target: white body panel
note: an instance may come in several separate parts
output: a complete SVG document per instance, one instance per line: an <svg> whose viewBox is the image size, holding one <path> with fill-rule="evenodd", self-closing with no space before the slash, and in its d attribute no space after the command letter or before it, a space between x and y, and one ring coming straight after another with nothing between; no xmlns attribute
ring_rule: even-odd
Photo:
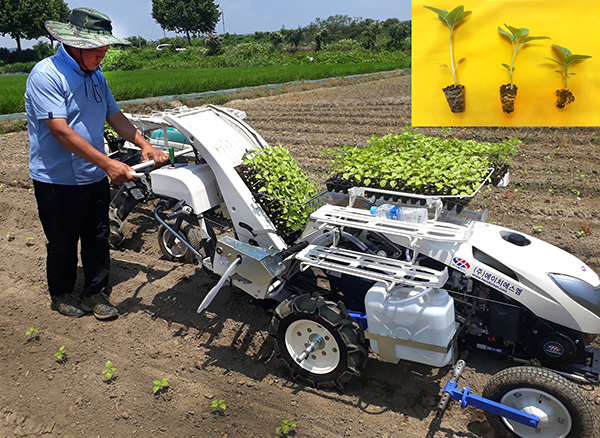
<svg viewBox="0 0 600 438"><path fill-rule="evenodd" d="M194 214L198 215L221 204L223 199L213 173L207 164L199 165L176 165L175 167L167 166L163 167L152 172L151 177L151 183L153 192L160 196L173 198L183 200L193 209Z"/></svg>
<svg viewBox="0 0 600 438"><path fill-rule="evenodd" d="M180 114L165 115L164 119L186 136L212 169L239 238L243 242L254 240L263 247L281 250L287 246L278 234L274 226L255 199L234 168L241 163L242 157L246 151L266 145L260 136L247 125L227 112L221 111L213 107L205 107L198 110ZM248 227L241 227L239 223L244 223ZM252 228L251 232L246 228Z"/></svg>
<svg viewBox="0 0 600 438"><path fill-rule="evenodd" d="M558 273L571 276L585 281L594 286L598 286L600 281L597 275L579 259L557 247L531 236L527 236L531 243L526 246L518 246L505 240L500 233L512 233L509 229L491 224L475 222L472 235L467 242L455 244L431 241L422 241L420 245L420 253L427 255L472 277L504 293L521 303L539 317L585 333L596 334L600 333L600 318L574 301L559 288L547 274ZM512 270L518 276L518 281L506 275L474 257L473 248L485 253Z"/></svg>

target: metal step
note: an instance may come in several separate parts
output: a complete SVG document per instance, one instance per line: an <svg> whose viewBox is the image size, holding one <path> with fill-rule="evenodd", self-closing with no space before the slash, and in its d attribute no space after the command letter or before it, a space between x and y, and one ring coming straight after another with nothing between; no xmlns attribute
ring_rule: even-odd
<svg viewBox="0 0 600 438"><path fill-rule="evenodd" d="M447 269L440 271L389 258L372 255L335 247L327 247L315 245L310 245L295 256L301 263L302 270L312 266L353 276L386 283L389 289L398 284L428 287L440 287L445 284L448 277Z"/></svg>
<svg viewBox="0 0 600 438"><path fill-rule="evenodd" d="M311 214L311 218L317 222L328 226L347 227L377 232L387 235L392 235L407 238L406 246L413 247L421 240L427 240L445 242L460 243L469 239L473 232L473 224L466 225L468 226L430 220L427 224L418 224L382 218L372 215L369 211L361 209L331 205L325 205Z"/></svg>

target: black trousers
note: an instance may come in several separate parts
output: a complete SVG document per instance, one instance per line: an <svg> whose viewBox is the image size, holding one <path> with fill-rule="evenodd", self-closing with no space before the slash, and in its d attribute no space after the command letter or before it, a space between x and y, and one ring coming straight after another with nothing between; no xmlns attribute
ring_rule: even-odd
<svg viewBox="0 0 600 438"><path fill-rule="evenodd" d="M108 283L110 264L110 256L108 240L109 234L109 224L108 211L110 200L109 180L105 178L100 182L88 185L74 186L50 184L33 180L40 219L47 239L47 278L50 295L55 296L72 293L77 279L77 265L78 261L77 250L79 240L81 240L81 258L84 275L84 288L81 296L86 297L101 292Z"/></svg>

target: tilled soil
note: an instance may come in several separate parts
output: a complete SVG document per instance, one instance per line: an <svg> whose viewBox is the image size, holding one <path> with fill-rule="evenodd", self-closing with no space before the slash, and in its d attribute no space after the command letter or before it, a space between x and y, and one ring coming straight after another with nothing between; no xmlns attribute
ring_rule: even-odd
<svg viewBox="0 0 600 438"><path fill-rule="evenodd" d="M440 423L433 418L440 391L452 372L448 367L437 369L404 361L396 365L381 362L373 353L363 375L342 391L315 389L293 380L283 364L273 357L273 345L266 332L272 315L238 289L225 287L205 313L198 315L195 310L215 281L197 265L169 262L161 256L157 240L157 225L153 217L153 204L139 206L126 222L123 246L112 254L111 299L121 313L116 321L100 322L89 316L72 320L50 310L45 278L45 243L28 174L28 144L26 132L0 135L0 306L0 358L3 390L0 394L0 437L32 436L95 437L167 436L182 437L274 437L284 418L297 423L291 437L494 437L493 432L480 411L453 403ZM419 128L420 133L495 142L514 136L523 141L510 172L511 182L507 188L484 188L468 207L480 211L488 208L489 220L538 237L572 253L600 273L600 260L596 249L600 244L598 192L600 141L594 128ZM370 137L400 132L410 124L410 75L399 73L371 79L340 80L315 89L290 88L287 94L228 102L228 106L248 112L246 121L270 143L288 147L300 166L313 176L326 176L327 166L320 151L344 145L363 146ZM460 384L469 386L479 395L490 376L512 363L481 353L472 353ZM582 390L600 414L598 388L582 386ZM170 387L153 395L153 380L167 378ZM109 382L102 372L108 359L118 368ZM64 345L67 359L60 361L53 354ZM224 400L227 409L212 408L212 401ZM39 331L26 336L31 326Z"/></svg>

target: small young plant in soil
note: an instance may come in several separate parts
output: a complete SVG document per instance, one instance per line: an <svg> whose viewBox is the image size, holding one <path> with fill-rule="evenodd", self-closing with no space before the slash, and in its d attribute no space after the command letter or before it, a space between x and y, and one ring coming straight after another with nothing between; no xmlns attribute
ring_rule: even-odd
<svg viewBox="0 0 600 438"><path fill-rule="evenodd" d="M39 333L38 329L34 328L35 327L30 327L26 332L26 336L29 336L26 342L36 341L39 340Z"/></svg>
<svg viewBox="0 0 600 438"><path fill-rule="evenodd" d="M54 355L57 359L57 361L62 363L67 361L66 353L67 355L65 346L61 346L58 351L54 353Z"/></svg>
<svg viewBox="0 0 600 438"><path fill-rule="evenodd" d="M523 28L517 28L504 24L509 32L499 27L498 30L501 34L509 38L513 48L513 53L510 65L502 63L502 66L508 70L510 78L510 84L501 85L500 90L500 97L503 111L506 113L511 113L514 111L517 92L518 87L514 84L513 75L515 69L514 64L517 53L524 45L533 40L550 39L549 37L543 36L528 36L529 32L529 29Z"/></svg>
<svg viewBox="0 0 600 438"><path fill-rule="evenodd" d="M216 399L218 400L213 400L211 404L211 407L216 409L216 412L221 415L224 415L226 408L225 400L223 399L220 400Z"/></svg>
<svg viewBox="0 0 600 438"><path fill-rule="evenodd" d="M573 54L569 49L553 44L553 46L561 57L561 61L550 58L545 58L557 63L561 66L561 70L556 71L564 76L564 88L555 91L556 101L556 106L559 108L563 108L575 100L573 93L568 88L568 77L571 75L575 76L575 73L569 73L569 68L575 64L590 58L592 56L585 55Z"/></svg>
<svg viewBox="0 0 600 438"><path fill-rule="evenodd" d="M113 377L114 377L114 373L118 368L109 360L110 361L106 361L105 368L102 372L106 377L108 382L112 381Z"/></svg>
<svg viewBox="0 0 600 438"><path fill-rule="evenodd" d="M154 386L153 389L153 393L156 394L164 390L168 389L169 385L167 378L166 378L161 379L163 380L159 379L153 381Z"/></svg>
<svg viewBox="0 0 600 438"><path fill-rule="evenodd" d="M458 83L457 78L456 71L459 63L466 59L463 57L456 62L454 61L453 40L453 31L471 11L465 11L463 6L461 5L450 11L429 6L424 7L438 14L438 18L448 27L449 31L450 57L450 65L445 64L451 71L453 76L454 84L446 87L443 90L450 108L453 113L462 113L465 108L465 86Z"/></svg>
<svg viewBox="0 0 600 438"><path fill-rule="evenodd" d="M36 337L39 330L34 328L35 327L31 327L26 331L26 335L29 336L34 334L35 333L36 333Z"/></svg>
<svg viewBox="0 0 600 438"><path fill-rule="evenodd" d="M291 431L291 429L296 427L296 424L292 421L285 419L284 419L279 427L277 427L276 431L277 435L281 433L284 437L285 436Z"/></svg>

